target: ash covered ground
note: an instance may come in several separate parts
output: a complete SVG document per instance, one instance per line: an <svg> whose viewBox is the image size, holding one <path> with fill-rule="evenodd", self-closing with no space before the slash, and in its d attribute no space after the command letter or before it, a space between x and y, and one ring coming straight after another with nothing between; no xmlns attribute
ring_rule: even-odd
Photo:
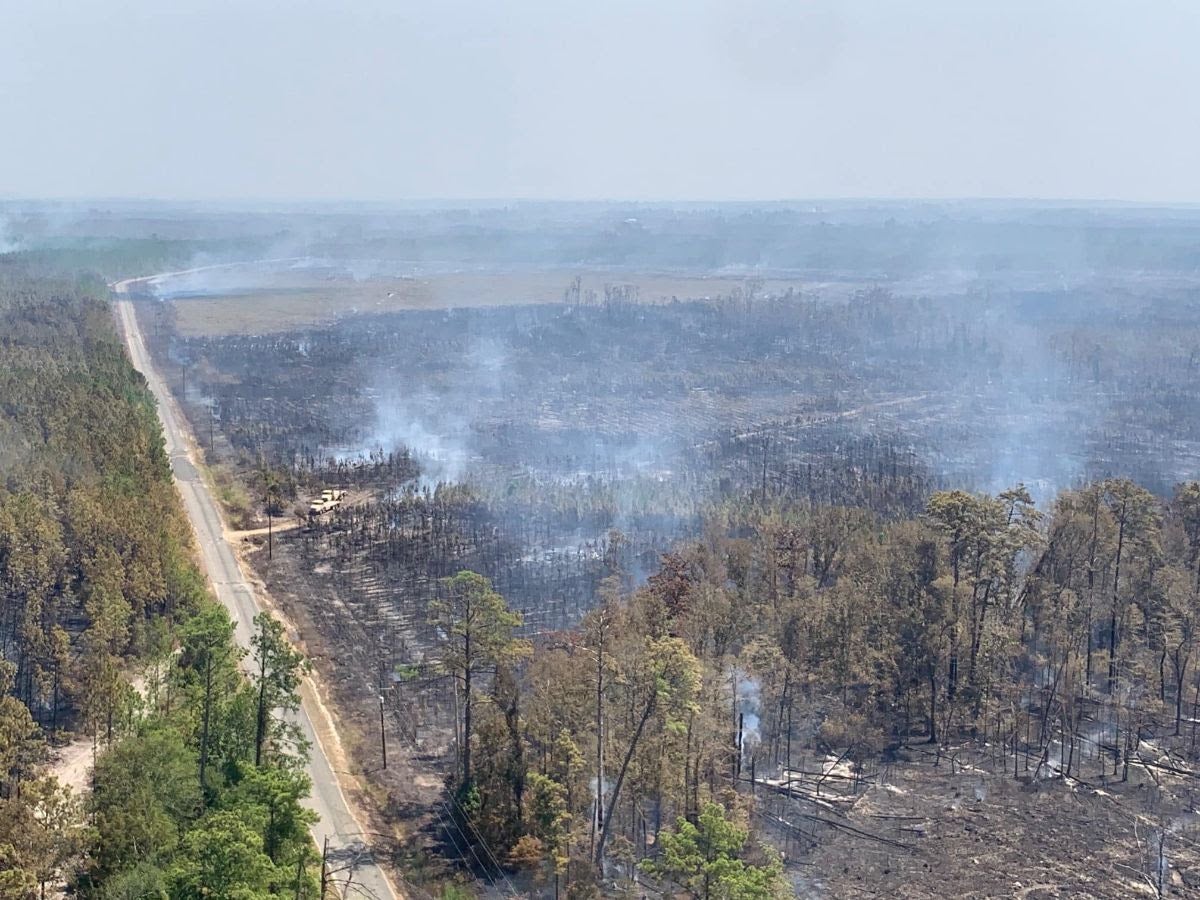
<svg viewBox="0 0 1200 900"><path fill-rule="evenodd" d="M332 687L364 767L371 764L379 687L401 670L412 680L392 696L388 724L405 762L372 777L385 793L387 815L425 835L450 750L452 698L429 661L428 607L440 579L466 567L483 572L525 617L525 634L536 640L577 623L614 573L632 587L656 569L660 555L734 503L862 506L885 516L913 515L937 487L999 490L1024 481L1040 502L1086 479L1127 475L1162 495L1200 470L1200 306L1187 257L1152 273L1128 265L994 268L984 277L939 265L884 275L871 266L710 277L703 268L672 272L670 286L689 293L664 295L662 274L567 266L474 273L467 287L457 274L450 302L391 302L402 265L348 277L346 268L322 262L318 290L309 270L295 283L194 282L169 302L147 298L139 314L203 445L250 486L265 467L284 474L288 511L325 485L349 486L362 501L278 536L271 562L257 537L251 555L295 620ZM1097 749L1091 776L1066 802L1005 780L1011 758L971 743L959 750L969 767L907 759L827 790L825 802L851 809L846 828L797 818L793 798L763 799L761 827L788 851L800 892L851 897L889 884L900 896L925 896L960 877L981 896L1129 895L1147 865L1147 827L1162 831L1186 812L1181 792L1145 784L1112 788L1100 777L1108 758ZM297 318L246 311L247 334L209 327L194 305L225 301L221 316L258 299L286 309L291 297L305 307ZM1066 845L1077 857L1108 848L1103 875L1083 879L1059 865ZM1032 878L1008 879L995 870L1021 860ZM814 756L807 768L820 773L838 762ZM434 295L441 275L425 268Z"/></svg>
<svg viewBox="0 0 1200 900"><path fill-rule="evenodd" d="M994 490L1022 481L1044 498L1085 478L1121 473L1163 492L1195 470L1200 445L1195 380L1200 362L1200 314L1188 286L1144 286L1133 279L1099 281L1068 290L1032 290L909 297L870 287L833 300L817 292L762 293L757 281L725 283L726 296L641 304L634 277L601 296L579 299L565 280L562 303L351 315L332 325L259 335L174 337L168 350L176 367L193 369L188 401L210 404L234 447L309 466L407 449L420 460L425 481L470 482L487 491L525 477L549 485L592 480L611 485L650 481L699 498L723 477L752 474L783 491L798 467L834 450L876 443L940 483Z"/></svg>

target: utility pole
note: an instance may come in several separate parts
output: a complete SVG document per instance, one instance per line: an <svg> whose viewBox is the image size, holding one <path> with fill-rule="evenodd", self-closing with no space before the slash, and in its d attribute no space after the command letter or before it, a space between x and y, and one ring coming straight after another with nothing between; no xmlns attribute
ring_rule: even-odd
<svg viewBox="0 0 1200 900"><path fill-rule="evenodd" d="M733 790L737 791L738 783L742 778L742 754L745 739L743 731L745 724L745 713L738 713L738 727L737 750L733 757Z"/></svg>
<svg viewBox="0 0 1200 900"><path fill-rule="evenodd" d="M295 900L301 900L304 869L307 855L307 848L302 848L298 858L295 888Z"/></svg>
<svg viewBox="0 0 1200 900"><path fill-rule="evenodd" d="M387 740L385 726L385 701L384 697L381 693L379 696L379 718L383 765L383 769L387 770L388 766L387 757Z"/></svg>
<svg viewBox="0 0 1200 900"><path fill-rule="evenodd" d="M603 826L604 778L603 683L603 643L605 622L601 621L599 628L600 642L596 653L597 671L596 702L596 774L595 807L591 825L590 852L594 850L596 840Z"/></svg>
<svg viewBox="0 0 1200 900"><path fill-rule="evenodd" d="M277 485L274 479L274 474L264 467L263 471L264 493L264 498L268 520L268 560L273 560L273 528L272 495L277 493Z"/></svg>
<svg viewBox="0 0 1200 900"><path fill-rule="evenodd" d="M770 435L764 437L762 463L761 489L762 497L762 502L765 506L767 498L767 472L768 452L770 444Z"/></svg>
<svg viewBox="0 0 1200 900"><path fill-rule="evenodd" d="M326 836L324 840L322 855L320 889L320 900L325 900L328 881L328 871L327 867L328 853L328 837Z"/></svg>

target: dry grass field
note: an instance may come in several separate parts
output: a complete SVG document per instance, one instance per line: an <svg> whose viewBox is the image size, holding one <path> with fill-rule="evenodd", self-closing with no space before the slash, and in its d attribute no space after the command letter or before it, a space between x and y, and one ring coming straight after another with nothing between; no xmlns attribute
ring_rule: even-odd
<svg viewBox="0 0 1200 900"><path fill-rule="evenodd" d="M295 278L283 287L196 298L180 298L175 301L178 333L189 337L271 333L327 324L348 315L409 310L482 307L563 302L574 285L575 273L564 270L549 272L443 274L418 277L374 277L358 281L348 276ZM735 296L752 288L750 278L658 275L621 272L588 272L579 274L579 299L603 299L607 288L648 303ZM759 280L752 283L758 294L784 294L790 289L800 291L820 289L823 296L829 295L829 286L808 284L797 280Z"/></svg>

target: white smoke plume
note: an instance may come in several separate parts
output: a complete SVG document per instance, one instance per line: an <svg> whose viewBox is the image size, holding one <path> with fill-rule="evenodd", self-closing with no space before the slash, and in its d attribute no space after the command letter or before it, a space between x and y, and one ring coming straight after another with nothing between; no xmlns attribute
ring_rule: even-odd
<svg viewBox="0 0 1200 900"><path fill-rule="evenodd" d="M741 670L735 670L735 680L737 696L737 707L741 720L742 736L741 751L744 756L761 742L761 687L758 680Z"/></svg>
<svg viewBox="0 0 1200 900"><path fill-rule="evenodd" d="M4 216L0 216L0 255L17 252L23 248L22 242L14 235L9 219Z"/></svg>

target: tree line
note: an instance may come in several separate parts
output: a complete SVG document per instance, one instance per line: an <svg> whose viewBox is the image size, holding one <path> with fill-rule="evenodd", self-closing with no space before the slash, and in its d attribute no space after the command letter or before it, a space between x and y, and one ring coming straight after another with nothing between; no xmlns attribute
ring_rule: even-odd
<svg viewBox="0 0 1200 900"><path fill-rule="evenodd" d="M1200 605L1200 482L1185 483L1164 501L1127 479L1109 478L1062 492L1043 510L1022 486L993 495L954 490L934 492L919 515L887 518L859 508L731 504L711 517L702 537L665 556L659 571L635 589L615 570L601 587L599 604L576 629L522 639L519 618L484 578L467 571L445 581L432 611L441 662L458 695L453 788L459 822L454 840L478 843L502 864L575 896L587 896L605 884L651 879L695 897L765 897L788 894L777 854L762 844L754 792L791 784L807 750L830 754L857 773L925 746L934 765L954 766L955 748L990 741L1016 778L1128 779L1132 767L1190 772L1197 760L1200 689L1196 650Z"/></svg>
<svg viewBox="0 0 1200 900"><path fill-rule="evenodd" d="M102 282L46 276L23 265L0 268L0 898L41 897L55 883L69 883L82 895L100 897L320 896L322 868L308 831L312 816L300 804L310 788L302 767L305 745L283 716L299 703L296 691L305 663L286 641L280 623L262 616L247 661L233 639L233 622L209 596L192 558L189 532L175 493L151 394L119 344ZM89 790L82 796L47 771L52 746L75 737L91 742L94 755Z"/></svg>

